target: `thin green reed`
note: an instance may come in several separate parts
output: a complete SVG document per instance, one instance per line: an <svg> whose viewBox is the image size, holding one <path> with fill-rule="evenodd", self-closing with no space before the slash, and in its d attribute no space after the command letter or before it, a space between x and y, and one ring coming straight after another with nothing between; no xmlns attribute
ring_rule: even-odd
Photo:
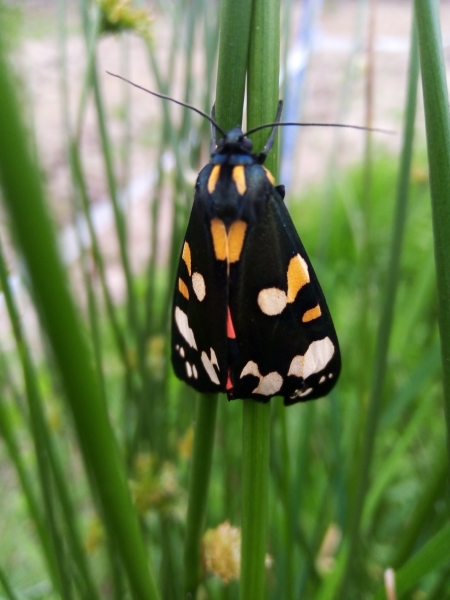
<svg viewBox="0 0 450 600"><path fill-rule="evenodd" d="M187 525L187 533L185 541L184 584L185 594L190 593L194 599L200 581L201 563L200 547L206 513L206 504L208 493L218 399L217 394L199 394L197 401L194 446L190 476ZM215 112L216 120L223 130L227 130L242 122L242 110L244 99L245 81L252 0L227 0L222 3L221 15ZM201 468L206 460L206 466Z"/></svg>
<svg viewBox="0 0 450 600"><path fill-rule="evenodd" d="M101 19L99 6L94 6L91 17L86 17L86 6L82 1L81 6L83 18L85 40L88 53L88 62L86 74L86 80L93 91L102 151L104 162L107 184L114 216L120 259L126 284L127 296L127 306L129 325L136 342L136 351L137 363L142 379L146 379L145 342L141 333L138 305L127 247L127 234L126 217L123 207L120 202L117 182L114 169L112 148L106 121L106 116L96 64L96 47L101 31L100 25Z"/></svg>
<svg viewBox="0 0 450 600"><path fill-rule="evenodd" d="M19 600L18 596L16 595L10 582L4 570L0 567L0 583L3 588L5 594L8 599L9 600Z"/></svg>
<svg viewBox="0 0 450 600"><path fill-rule="evenodd" d="M128 578L133 598L141 600L156 600L158 596L147 558L137 519L132 507L124 469L110 425L98 378L92 366L92 360L74 302L70 294L65 272L59 258L53 226L46 208L38 167L30 158L28 140L20 115L12 79L8 70L2 46L0 46L0 86L2 90L2 110L0 116L0 178L3 187L5 204L28 269L33 295L36 299L42 325L48 336L74 423L85 464L92 475L102 507L106 526L114 540ZM65 597L70 598L70 593L65 590Z"/></svg>
<svg viewBox="0 0 450 600"><path fill-rule="evenodd" d="M438 315L441 343L444 405L447 433L447 449L450 462L450 282L450 254L449 250L450 228L450 127L449 104L439 14L439 3L433 0L415 0L414 4L416 15L418 32L426 128L434 239L434 250L436 267L438 302Z"/></svg>
<svg viewBox="0 0 450 600"><path fill-rule="evenodd" d="M407 88L407 97L403 131L403 142L397 186L395 212L391 235L391 241L383 299L377 334L371 386L365 427L362 439L362 453L357 474L358 480L355 499L351 511L349 549L349 560L343 575L342 587L338 589L336 599L346 595L352 567L355 567L359 553L361 520L370 480L370 472L375 445L377 428L382 402L382 396L386 376L389 345L394 319L395 304L399 281L400 266L407 212L414 132L419 66L418 47L416 30L413 22L411 32L411 41Z"/></svg>
<svg viewBox="0 0 450 600"><path fill-rule="evenodd" d="M265 579L265 559L267 539L270 429L270 411L271 403L264 404L249 400L243 400L242 465L242 536L240 596L242 600L260 600L264 597ZM279 95L280 25L280 5L278 0L254 0L252 7L249 47L247 85L248 92L247 121L249 129L268 122L273 122L277 111ZM266 165L276 179L278 174L278 152L276 142L266 161ZM263 148L267 139L267 131L263 130L252 136L256 151Z"/></svg>
<svg viewBox="0 0 450 600"><path fill-rule="evenodd" d="M66 558L63 551L57 552L61 539L61 532L56 518L55 499L53 495L53 487L49 439L49 434L43 411L42 399L40 395L36 374L27 344L23 334L18 310L15 304L10 287L2 246L0 244L0 281L19 356L22 369L29 412L29 419L36 457L40 490L45 512L45 524L49 531L52 545L43 547L47 557L53 583L63 597L72 598L72 584L68 576Z"/></svg>
<svg viewBox="0 0 450 600"><path fill-rule="evenodd" d="M450 550L450 524L447 523L440 532L433 536L395 575L396 597L402 597L407 592L414 588L424 577L432 573L435 573L438 569L448 567L448 557ZM384 588L375 595L374 600L390 600Z"/></svg>
<svg viewBox="0 0 450 600"><path fill-rule="evenodd" d="M59 78L61 102L64 120L64 129L68 162L71 166L72 188L72 220L76 228L78 245L80 250L80 259L87 299L89 319L97 371L99 375L104 396L106 397L105 386L105 379L103 369L102 346L102 338L100 330L99 315L93 284L89 275L89 262L82 238L81 226L77 213L79 209L78 204L75 200L77 196L73 161L71 159L71 127L69 111L69 97L67 75L68 71L67 56L67 9L65 0L58 0L58 32L59 54ZM81 175L81 165L78 173Z"/></svg>
<svg viewBox="0 0 450 600"><path fill-rule="evenodd" d="M29 471L22 455L17 434L17 429L14 424L16 422L13 412L5 400L6 394L2 394L0 398L0 435L4 443L14 468L24 495L30 517L37 534L44 557L51 574L55 569L55 560L48 530L45 525L40 503L33 487L32 481L34 478L33 473ZM3 368L1 368L0 375L1 385L5 385ZM4 361L4 356L2 351L2 361ZM6 383L6 389L10 385Z"/></svg>
<svg viewBox="0 0 450 600"><path fill-rule="evenodd" d="M83 546L73 503L55 443L45 418L43 398L40 391L37 374L31 358L31 354L21 326L21 322L15 300L10 289L2 247L0 243L0 281L7 307L22 366L30 415L30 423L33 434L47 520L50 520L50 530L52 534L53 552L60 566L61 580L61 588L71 595L71 580L67 566L69 559L59 547L62 537L61 524L54 518L60 509L63 519L67 549L80 575L77 584L82 581L82 586L93 600L99 598ZM57 510L57 500L59 505Z"/></svg>

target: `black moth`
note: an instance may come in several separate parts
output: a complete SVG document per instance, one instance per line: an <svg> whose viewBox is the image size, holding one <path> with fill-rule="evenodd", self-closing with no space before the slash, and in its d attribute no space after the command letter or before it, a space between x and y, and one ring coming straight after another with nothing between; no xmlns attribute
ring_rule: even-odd
<svg viewBox="0 0 450 600"><path fill-rule="evenodd" d="M173 304L172 329L172 362L176 375L200 392L225 392L229 400L250 398L266 403L274 396L283 396L286 405L318 398L327 395L337 382L341 366L338 340L326 302L313 268L284 203L284 186L275 186L273 175L262 165L273 144L275 128L261 154L252 154L252 141L237 127L225 134L216 146L213 126L211 161L200 172L196 181L194 201L178 267ZM280 122L281 101L275 126Z"/></svg>
<svg viewBox="0 0 450 600"><path fill-rule="evenodd" d="M148 93L191 109L211 121L213 128L210 163L201 170L197 179L193 206L180 258L174 294L172 324L172 362L176 375L200 392L225 392L229 400L250 398L266 403L274 396L283 396L286 405L323 397L334 387L339 376L341 364L338 340L325 299L311 264L284 203L284 186L274 186L274 176L262 165L274 142L276 127L288 125L324 125L320 124L280 123L282 104L280 100L276 123L258 127L244 134L239 126L224 133L214 120L196 108L164 95L151 91L120 76L108 73ZM267 145L258 155L252 153L252 141L246 136L260 129L273 126ZM215 133L217 129L224 135L216 146ZM332 126L367 129L353 125L327 124Z"/></svg>

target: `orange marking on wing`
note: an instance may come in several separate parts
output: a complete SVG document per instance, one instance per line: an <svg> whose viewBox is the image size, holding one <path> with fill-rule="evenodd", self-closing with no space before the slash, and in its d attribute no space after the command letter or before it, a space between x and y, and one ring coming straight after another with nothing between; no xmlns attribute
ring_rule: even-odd
<svg viewBox="0 0 450 600"><path fill-rule="evenodd" d="M308 322L313 320L321 316L321 310L319 305L317 305L317 306L313 308L308 310L304 313L302 318L302 322Z"/></svg>
<svg viewBox="0 0 450 600"><path fill-rule="evenodd" d="M212 170L209 177L208 181L207 186L208 191L210 194L214 192L216 185L220 175L220 165L215 165Z"/></svg>
<svg viewBox="0 0 450 600"><path fill-rule="evenodd" d="M181 294L187 299L189 299L189 292L187 287L183 280L180 277L178 280L178 288Z"/></svg>
<svg viewBox="0 0 450 600"><path fill-rule="evenodd" d="M217 218L211 219L211 233L213 240L213 244L214 248L215 256L217 260L227 260L228 256L228 243L227 234L224 222Z"/></svg>
<svg viewBox="0 0 450 600"><path fill-rule="evenodd" d="M238 221L233 222L228 233L228 257L229 263L233 263L239 261L242 250L246 231L247 227L247 223L241 220L236 220Z"/></svg>
<svg viewBox="0 0 450 600"><path fill-rule="evenodd" d="M236 335L233 322L231 316L230 310L228 306L227 313L227 337L231 339L235 339Z"/></svg>
<svg viewBox="0 0 450 600"><path fill-rule="evenodd" d="M187 267L189 275L191 275L191 253L189 245L187 242L185 242L183 248L182 254L182 258L184 261Z"/></svg>
<svg viewBox="0 0 450 600"><path fill-rule="evenodd" d="M228 375L226 385L226 390L230 390L233 389L233 385L231 379L230 373L230 369L228 369Z"/></svg>
<svg viewBox="0 0 450 600"><path fill-rule="evenodd" d="M307 264L301 256L298 254L291 259L288 267L287 276L288 289L287 298L287 303L293 303L300 289L310 281Z"/></svg>
<svg viewBox="0 0 450 600"><path fill-rule="evenodd" d="M238 165L233 168L232 174L232 178L236 184L237 190L240 195L243 195L247 189L245 177L245 169L243 165Z"/></svg>
<svg viewBox="0 0 450 600"><path fill-rule="evenodd" d="M265 167L263 165L263 168L265 171L268 179L273 186L275 183L275 179L271 172Z"/></svg>

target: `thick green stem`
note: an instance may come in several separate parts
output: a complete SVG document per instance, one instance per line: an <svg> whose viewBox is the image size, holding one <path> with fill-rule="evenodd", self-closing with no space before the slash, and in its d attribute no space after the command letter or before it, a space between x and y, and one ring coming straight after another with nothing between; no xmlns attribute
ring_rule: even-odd
<svg viewBox="0 0 450 600"><path fill-rule="evenodd" d="M216 91L216 120L223 130L227 130L242 123L242 111L244 100L245 84L252 4L252 0L222 0L219 48L217 84Z"/></svg>
<svg viewBox="0 0 450 600"><path fill-rule="evenodd" d="M242 108L244 99L245 79L252 0L223 0L221 18L216 99L216 121L225 130L242 122ZM185 597L194 598L201 575L200 552L201 536L205 517L217 404L217 396L205 394L199 397L197 407L196 425L189 494L189 500L186 539L185 544L185 580L184 585Z"/></svg>
<svg viewBox="0 0 450 600"><path fill-rule="evenodd" d="M252 400L245 400L243 408L242 522L241 575L240 599L245 600L261 600L264 596L265 561L267 530L270 434L270 404L260 404ZM253 4L250 37L248 67L248 129L273 121L276 114L279 95L279 76L280 32L279 27L280 11L279 0L254 0ZM276 177L278 169L277 145L276 142L266 161L266 165ZM253 136L256 151L261 150L267 140L267 131L263 130Z"/></svg>
<svg viewBox="0 0 450 600"><path fill-rule="evenodd" d="M217 394L202 394L198 396L196 412L194 445L189 486L189 497L186 534L184 550L184 566L185 570L184 591L184 598L195 598L197 588L201 578L201 540L205 519L208 492L213 452L213 448L218 399Z"/></svg>
<svg viewBox="0 0 450 600"><path fill-rule="evenodd" d="M2 91L2 109L0 113L0 180L3 186L5 204L15 231L18 243L27 265L31 285L40 313L41 322L48 336L75 425L80 446L86 464L93 475L109 531L116 541L118 550L129 579L132 595L135 600L147 600L159 598L150 572L142 537L132 506L124 469L110 425L99 382L92 365L92 359L59 256L53 226L47 211L38 168L30 158L28 141L20 115L11 77L0 46L0 87Z"/></svg>
<svg viewBox="0 0 450 600"><path fill-rule="evenodd" d="M249 400L243 400L243 407L242 492L242 536L241 559L241 576L240 599L245 600L261 600L264 596L265 563L268 511L269 458L270 436L270 403L264 404Z"/></svg>
<svg viewBox="0 0 450 600"><path fill-rule="evenodd" d="M438 303L438 315L441 341L444 405L447 430L447 449L450 461L450 291L450 195L450 129L449 102L446 81L445 67L439 18L439 3L434 0L414 0L418 33L426 127L434 239L434 247L437 281Z"/></svg>

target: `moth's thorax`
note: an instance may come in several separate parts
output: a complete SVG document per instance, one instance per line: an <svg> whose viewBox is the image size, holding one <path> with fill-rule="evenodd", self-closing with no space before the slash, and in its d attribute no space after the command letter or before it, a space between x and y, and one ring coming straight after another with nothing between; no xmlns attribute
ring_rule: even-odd
<svg viewBox="0 0 450 600"><path fill-rule="evenodd" d="M241 165L245 166L255 164L257 163L255 156L249 153L236 151L232 152L218 152L212 155L210 162L210 164L219 165Z"/></svg>
<svg viewBox="0 0 450 600"><path fill-rule="evenodd" d="M227 226L235 219L243 219L250 223L255 221L258 217L261 207L267 199L270 194L277 194L273 187L273 177L265 167L253 160L246 165L233 160L219 164L212 162L205 166L199 175L197 182L197 198L207 214L212 218L216 216L224 220ZM238 156L232 154L230 158Z"/></svg>

